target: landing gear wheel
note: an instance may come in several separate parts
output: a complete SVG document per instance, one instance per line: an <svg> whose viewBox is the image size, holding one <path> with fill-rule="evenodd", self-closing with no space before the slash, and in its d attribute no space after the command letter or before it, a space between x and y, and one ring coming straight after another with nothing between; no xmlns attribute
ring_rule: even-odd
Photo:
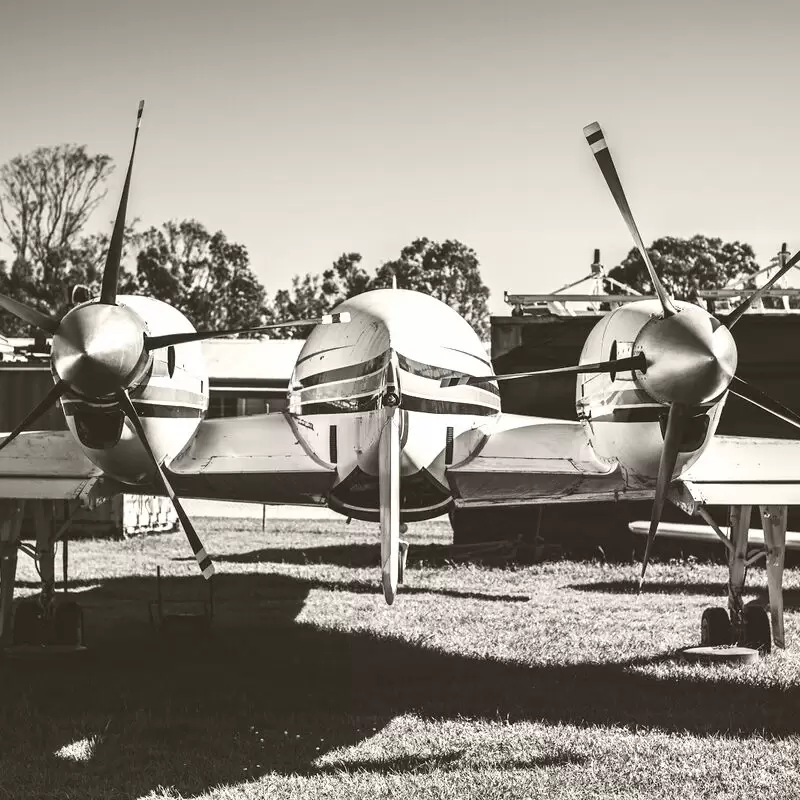
<svg viewBox="0 0 800 800"><path fill-rule="evenodd" d="M739 643L743 646L757 649L763 654L771 653L771 646L772 642L770 621L767 611L762 605L748 604L743 608L743 617L746 641Z"/></svg>
<svg viewBox="0 0 800 800"><path fill-rule="evenodd" d="M731 644L732 632L731 623L727 611L720 607L711 607L704 610L701 621L701 646L713 647Z"/></svg>
<svg viewBox="0 0 800 800"><path fill-rule="evenodd" d="M42 632L41 610L37 602L28 600L18 604L14 615L13 634L12 640L14 645L30 645L41 644Z"/></svg>
<svg viewBox="0 0 800 800"><path fill-rule="evenodd" d="M83 610L76 602L68 601L57 605L54 616L54 645L83 646Z"/></svg>

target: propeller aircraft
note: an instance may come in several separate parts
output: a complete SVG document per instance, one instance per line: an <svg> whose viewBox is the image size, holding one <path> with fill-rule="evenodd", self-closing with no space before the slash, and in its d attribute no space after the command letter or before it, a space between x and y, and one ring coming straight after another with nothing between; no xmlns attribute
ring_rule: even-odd
<svg viewBox="0 0 800 800"><path fill-rule="evenodd" d="M0 444L0 528L17 532L20 499L70 499L78 506L121 491L169 495L203 576L213 575L213 564L182 505L181 497L289 504L325 504L345 516L379 523L381 546L381 585L387 603L393 604L402 578L405 548L399 537L404 523L437 517L454 508L516 506L545 503L654 498L639 586L643 582L664 506L668 499L710 524L729 549L729 609L706 609L700 630L705 644L754 642L761 648L784 644L781 588L787 505L800 503L800 442L715 435L725 398L731 393L799 428L800 416L736 376L737 349L730 331L761 295L800 261L800 251L724 319L668 295L646 251L599 124L584 128L587 142L647 268L656 298L637 300L606 313L589 334L577 365L497 376L476 333L452 308L425 294L393 288L370 291L344 301L331 314L315 319L281 321L252 331L292 325L312 327L290 379L288 412L239 418L205 419L209 389L199 342L244 331L197 331L179 311L154 298L117 295L125 216L142 110L140 103L131 156L98 297L78 304L59 320L0 294L0 308L52 335L53 389ZM556 373L577 376L576 422L503 413L499 397L499 381L540 378ZM76 610L65 611L53 601L52 533L36 541L43 588L35 610L20 603L14 625L14 642L32 642L37 635L31 620L53 619L55 636L75 637ZM764 610L742 604L751 505L762 506L773 631ZM9 627L18 540L0 535L0 637ZM69 431L23 433L60 400ZM735 521L727 537L708 514L707 505L731 505Z"/></svg>

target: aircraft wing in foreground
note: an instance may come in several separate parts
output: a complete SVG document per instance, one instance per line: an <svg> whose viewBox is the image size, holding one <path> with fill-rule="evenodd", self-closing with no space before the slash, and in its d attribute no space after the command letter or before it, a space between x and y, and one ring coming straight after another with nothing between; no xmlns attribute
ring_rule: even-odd
<svg viewBox="0 0 800 800"><path fill-rule="evenodd" d="M659 536L689 542L716 544L720 543L719 534L709 525L663 522L659 526ZM754 548L762 549L760 554L763 555L763 550L767 545L762 531L755 529L750 532L748 544ZM792 531L787 531L785 546L787 551L800 551L800 532ZM649 522L642 520L637 520L629 523L629 530L638 535L646 536L649 528ZM720 526L725 541L731 542L731 526Z"/></svg>

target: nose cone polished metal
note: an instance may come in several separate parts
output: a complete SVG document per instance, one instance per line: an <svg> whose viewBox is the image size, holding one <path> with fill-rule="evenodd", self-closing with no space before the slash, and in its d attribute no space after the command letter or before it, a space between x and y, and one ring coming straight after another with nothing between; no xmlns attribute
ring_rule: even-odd
<svg viewBox="0 0 800 800"><path fill-rule="evenodd" d="M73 308L62 320L53 338L52 361L55 373L78 392L90 397L107 397L122 388L127 388L140 376L148 360L144 345L144 324L140 317L131 310L122 306L92 303Z"/></svg>
<svg viewBox="0 0 800 800"><path fill-rule="evenodd" d="M718 398L727 388L735 373L738 359L736 346L730 331L704 309L694 305L680 304L679 314L665 318L654 319L642 328L634 344L634 353L643 352L647 359L647 371L637 374L641 387L654 399L663 403L679 402L689 405L700 405Z"/></svg>

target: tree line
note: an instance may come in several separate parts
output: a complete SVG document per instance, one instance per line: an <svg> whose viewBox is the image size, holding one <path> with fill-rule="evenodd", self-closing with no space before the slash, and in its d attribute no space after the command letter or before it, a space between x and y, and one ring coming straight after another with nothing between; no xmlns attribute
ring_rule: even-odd
<svg viewBox="0 0 800 800"><path fill-rule="evenodd" d="M363 267L359 252L343 253L323 272L294 276L291 286L269 296L251 267L246 246L228 240L223 231L212 232L198 220L189 219L140 230L136 220L126 230L121 293L144 293L166 301L184 313L198 329L256 327L276 320L318 317L346 299L371 289L396 286L429 293L455 308L485 341L489 337L488 290L482 280L476 251L456 239L439 242L419 237L403 248L397 258L381 264L372 274ZM52 315L63 315L73 303L73 288L85 285L92 297L98 295L109 235L86 233L88 222L107 193L106 184L115 167L109 155L91 155L84 146L67 144L38 148L0 166L0 239L11 253L10 261L0 260L0 291ZM694 299L698 290L718 287L759 270L751 246L698 235L687 240L667 236L655 241L649 251L667 290L680 299ZM648 292L647 273L636 248L609 275L644 293ZM0 330L7 335L31 335L25 324L5 314ZM278 329L274 336L305 336L305 329Z"/></svg>
<svg viewBox="0 0 800 800"><path fill-rule="evenodd" d="M273 321L319 317L342 301L367 290L392 286L420 290L446 301L462 314L483 338L488 338L488 289L481 280L477 255L471 248L455 240L437 242L421 237L402 249L398 257L379 266L372 275L363 268L359 252L344 253L321 273L293 277L292 285L269 296L252 269L246 246L229 240L222 230L213 232L198 220L188 219L139 230L136 220L126 230L119 292L147 294L169 303L186 315L198 329L257 327ZM109 155L89 155L85 146L63 145L39 148L0 167L0 239L12 253L9 261L0 260L0 291L49 314L60 316L72 306L74 287L85 286L90 296L98 295L109 238L108 234L86 234L87 224L105 196L107 182L115 167ZM1 330L7 335L29 335L27 324L5 315ZM307 328L275 330L274 336L304 336Z"/></svg>

